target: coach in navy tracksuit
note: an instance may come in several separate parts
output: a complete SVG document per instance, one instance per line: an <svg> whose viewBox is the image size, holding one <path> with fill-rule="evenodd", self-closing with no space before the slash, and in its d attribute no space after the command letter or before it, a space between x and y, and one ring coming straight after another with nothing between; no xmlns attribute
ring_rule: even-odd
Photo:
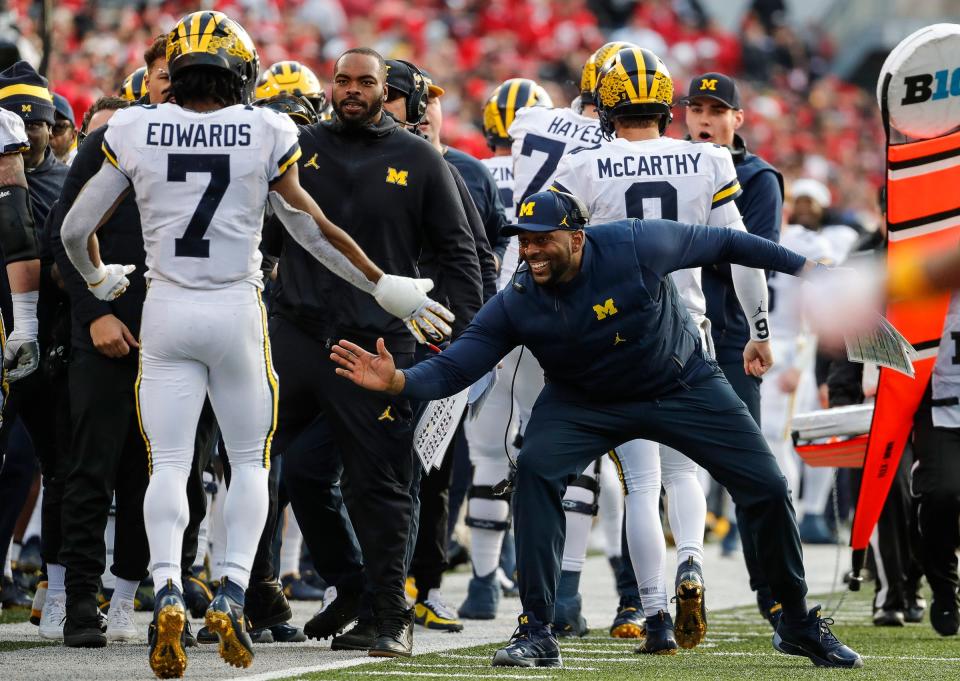
<svg viewBox="0 0 960 681"><path fill-rule="evenodd" d="M668 276L671 271L724 261L796 274L814 264L769 241L728 229L700 227L661 220L623 220L583 230L585 219L571 196L545 191L526 198L518 225L507 228L520 236L521 255L527 264L511 285L485 304L468 328L444 353L399 372L381 340L375 356L344 340L333 349L339 373L368 388L426 401L454 394L473 383L518 344L527 346L544 369L547 384L534 407L518 460L514 495L519 581L524 610L514 642L496 653L494 665L559 666L559 647L547 624L552 621L565 528L561 499L568 481L600 453L633 439L653 439L685 452L729 489L757 540L760 561L785 614L773 641L780 651L805 656L825 666L861 666L861 657L835 639L816 608L808 612L801 549L795 517L784 479L756 424L715 363L705 357L698 332ZM647 618L648 633L669 623L669 615Z"/></svg>

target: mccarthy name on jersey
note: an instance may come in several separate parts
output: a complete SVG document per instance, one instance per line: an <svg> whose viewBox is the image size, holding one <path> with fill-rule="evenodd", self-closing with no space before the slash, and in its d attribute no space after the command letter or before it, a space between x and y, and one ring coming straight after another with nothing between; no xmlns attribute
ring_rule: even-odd
<svg viewBox="0 0 960 681"><path fill-rule="evenodd" d="M625 177L685 175L699 172L699 168L702 154L698 153L687 153L685 154L673 154L661 156L656 155L650 156L646 155L626 156L618 160L610 157L596 159L598 180L610 177Z"/></svg>

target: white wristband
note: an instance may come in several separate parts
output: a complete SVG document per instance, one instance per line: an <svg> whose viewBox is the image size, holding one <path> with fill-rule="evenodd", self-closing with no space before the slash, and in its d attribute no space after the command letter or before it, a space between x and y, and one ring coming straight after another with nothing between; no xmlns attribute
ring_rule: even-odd
<svg viewBox="0 0 960 681"><path fill-rule="evenodd" d="M89 286L92 287L102 282L108 275L108 271L104 263L101 261L100 265L94 270L90 270L86 272L80 272Z"/></svg>

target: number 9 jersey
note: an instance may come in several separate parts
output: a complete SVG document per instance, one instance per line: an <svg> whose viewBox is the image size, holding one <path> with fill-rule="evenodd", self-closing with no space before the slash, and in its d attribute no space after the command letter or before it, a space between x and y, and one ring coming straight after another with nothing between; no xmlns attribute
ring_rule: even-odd
<svg viewBox="0 0 960 681"><path fill-rule="evenodd" d="M146 252L147 278L162 280L185 288L216 289L245 281L262 288L260 243L264 209L270 183L282 176L300 156L297 128L288 117L265 108L239 104L208 112L196 112L171 104L136 106L117 112L111 119L102 146L108 161L128 177L137 196Z"/></svg>

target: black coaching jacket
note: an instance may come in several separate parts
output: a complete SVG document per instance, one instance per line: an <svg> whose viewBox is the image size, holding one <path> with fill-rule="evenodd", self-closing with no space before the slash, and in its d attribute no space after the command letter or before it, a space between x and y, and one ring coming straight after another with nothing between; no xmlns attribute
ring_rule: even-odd
<svg viewBox="0 0 960 681"><path fill-rule="evenodd" d="M465 328L482 305L481 273L475 244L455 183L441 155L425 140L406 132L385 114L379 123L356 131L345 127L337 119L300 128L301 157L298 162L300 183L333 222L349 233L377 265L387 273L406 276L420 276L417 264L424 249L436 255L437 272L432 272L436 286L430 297L448 303L456 316L454 334ZM412 352L416 343L401 321L383 311L372 297L329 272L284 231L277 283L271 312L285 318L319 340L349 338L363 341L383 336L393 351Z"/></svg>

